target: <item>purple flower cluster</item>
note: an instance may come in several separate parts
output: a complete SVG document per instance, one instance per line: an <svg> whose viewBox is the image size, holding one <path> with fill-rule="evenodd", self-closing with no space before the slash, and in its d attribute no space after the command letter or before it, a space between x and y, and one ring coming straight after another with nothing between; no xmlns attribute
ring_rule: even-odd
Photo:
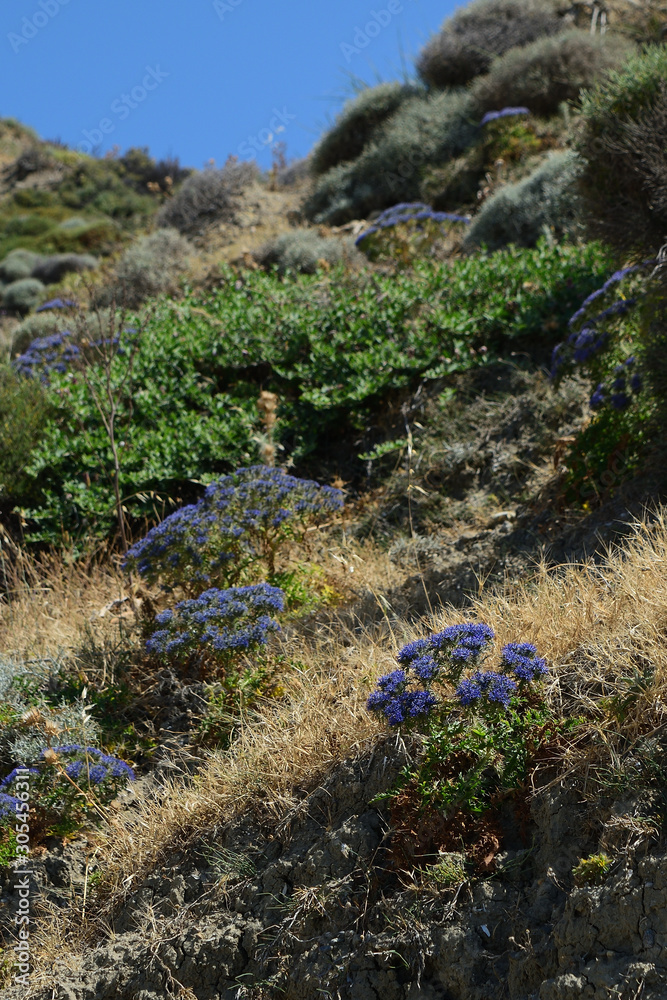
<svg viewBox="0 0 667 1000"><path fill-rule="evenodd" d="M164 520L128 551L124 566L153 581L161 577L169 584L190 587L193 583L208 586L219 581L229 582L238 579L249 564L263 556L267 545L274 545L289 534L297 524L322 514L338 512L344 504L342 491L312 481L298 479L279 469L261 466L240 469L209 485L200 502L182 508Z"/></svg>
<svg viewBox="0 0 667 1000"><path fill-rule="evenodd" d="M537 648L531 643L510 643L503 646L501 665L505 672L513 671L520 682L530 682L546 675L548 671L545 659L537 656Z"/></svg>
<svg viewBox="0 0 667 1000"><path fill-rule="evenodd" d="M492 121L507 117L530 114L528 107L507 107L500 110L486 112L480 122L480 127Z"/></svg>
<svg viewBox="0 0 667 1000"><path fill-rule="evenodd" d="M440 680L456 685L456 697L463 708L477 706L484 709L509 708L514 695L521 686L544 677L548 672L545 660L537 655L536 647L530 643L511 643L503 646L499 671L483 671L478 668L478 660L494 639L494 631L487 624L469 622L451 626L429 637L413 641L402 648L397 656L401 668L380 678L366 705L369 710L383 713L389 724L394 726L429 714L438 703L430 688L433 681ZM461 680L463 668L474 668L474 673Z"/></svg>
<svg viewBox="0 0 667 1000"><path fill-rule="evenodd" d="M371 227L363 232L356 238L355 243L358 247L368 237L383 230L393 227L401 223L413 221L420 223L427 221L439 223L448 222L460 222L468 224L470 221L469 217L446 212L436 212L429 206L423 203L414 203L400 203L384 211L375 219Z"/></svg>
<svg viewBox="0 0 667 1000"><path fill-rule="evenodd" d="M68 364L80 355L79 347L70 341L72 335L70 331L62 331L34 340L25 352L15 359L14 366L19 374L27 376L39 376L43 382L48 382L49 373L55 372L64 374L68 368Z"/></svg>
<svg viewBox="0 0 667 1000"><path fill-rule="evenodd" d="M65 766L65 772L74 782L81 778L91 784L99 785L110 780L115 781L122 779L135 780L135 774L133 770L127 763L94 747L86 747L76 744L71 744L49 748L45 748L41 751L43 757L50 749L57 754L75 758Z"/></svg>
<svg viewBox="0 0 667 1000"><path fill-rule="evenodd" d="M84 747L77 743L70 743L64 746L56 747L45 747L42 751L42 758L49 750L66 757L75 757L65 767L65 774L74 781L81 777L92 785L99 785L108 780L118 780L124 778L130 781L134 781L135 775L130 765L116 757L106 754L94 747Z"/></svg>
<svg viewBox="0 0 667 1000"><path fill-rule="evenodd" d="M585 364L595 357L608 343L610 335L606 325L608 321L626 313L636 305L638 299L624 297L615 301L591 318L586 318L591 305L603 297L620 282L627 277L655 264L655 260L647 260L640 264L618 270L598 289L590 294L569 320L570 333L566 341L557 345L553 350L551 362L551 378L556 379L564 369L574 364ZM630 392L637 393L641 390L642 382L640 374L633 371L629 376L627 368L635 364L635 357L630 357L621 365L617 366L610 384L598 383L590 399L590 409L598 410L609 404L616 410L622 410L631 404Z"/></svg>
<svg viewBox="0 0 667 1000"><path fill-rule="evenodd" d="M430 690L430 686L443 675L450 682L459 678L463 667L475 663L494 638L493 630L485 624L469 622L448 627L440 632L407 644L396 655L401 668L380 678L377 689L370 696L366 704L369 710L382 712L390 725L398 725L402 722L428 715L437 704L437 700Z"/></svg>
<svg viewBox="0 0 667 1000"><path fill-rule="evenodd" d="M38 307L34 312L38 313L49 310L59 310L74 307L78 304L72 300L66 299L56 298L51 300L50 300Z"/></svg>
<svg viewBox="0 0 667 1000"><path fill-rule="evenodd" d="M463 707L468 707L474 704L485 696L489 702L499 704L505 709L509 708L512 697L517 688L517 683L510 677L505 674L492 671L481 672L477 671L472 677L462 681L455 694Z"/></svg>
<svg viewBox="0 0 667 1000"><path fill-rule="evenodd" d="M0 821L11 818L16 817L16 809L19 804L19 800L13 796L4 792L0 792Z"/></svg>
<svg viewBox="0 0 667 1000"><path fill-rule="evenodd" d="M635 394L640 393L642 386L642 379L640 374L633 370L635 363L635 358L631 356L615 367L612 380L608 386L602 383L598 384L589 401L591 409L596 410L600 409L608 403L617 411L625 410L630 404L631 398L628 392Z"/></svg>
<svg viewBox="0 0 667 1000"><path fill-rule="evenodd" d="M154 632L145 645L150 652L165 656L179 657L197 648L206 647L218 656L253 648L266 643L270 632L279 630L280 625L266 612L279 612L284 609L285 599L283 591L265 583L252 586L230 588L226 590L209 589L197 598L179 602L174 609L167 609L156 616L155 622L163 627Z"/></svg>

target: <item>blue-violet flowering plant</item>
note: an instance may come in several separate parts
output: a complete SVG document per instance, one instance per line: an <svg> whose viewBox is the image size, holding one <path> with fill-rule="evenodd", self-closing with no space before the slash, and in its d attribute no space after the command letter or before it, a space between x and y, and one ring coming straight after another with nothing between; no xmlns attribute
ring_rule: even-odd
<svg viewBox="0 0 667 1000"><path fill-rule="evenodd" d="M193 593L222 584L236 583L259 575L257 565L263 562L270 577L276 573L276 557L281 546L290 538L298 537L308 523L341 511L344 496L340 490L291 476L279 468L253 466L240 469L209 485L200 501L179 509L154 528L127 552L125 569L134 570L151 582L161 581L167 587L179 586L187 593Z"/></svg>
<svg viewBox="0 0 667 1000"><path fill-rule="evenodd" d="M499 670L480 670L480 659L488 652L495 637L493 630L484 623L467 622L447 627L442 631L407 644L398 652L399 669L381 677L367 701L368 710L382 714L391 726L418 721L430 715L440 703L432 688L437 684L456 689L453 702L465 710L490 715L509 709L517 695L523 693L528 685L543 678L548 672L545 660L537 655L537 648L531 643L509 643L502 648Z"/></svg>

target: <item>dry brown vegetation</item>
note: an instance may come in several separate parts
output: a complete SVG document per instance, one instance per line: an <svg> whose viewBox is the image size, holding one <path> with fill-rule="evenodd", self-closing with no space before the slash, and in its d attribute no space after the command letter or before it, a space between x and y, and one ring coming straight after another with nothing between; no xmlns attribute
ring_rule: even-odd
<svg viewBox="0 0 667 1000"><path fill-rule="evenodd" d="M365 711L365 698L376 677L390 668L397 648L411 638L471 616L492 625L500 644L518 639L535 642L552 667L547 696L553 708L565 715L586 716L587 723L557 761L559 774L588 775L588 792L595 794L595 767L608 769L620 761L621 745L663 727L667 694L667 584L663 575L667 549L667 516L661 511L654 520L636 524L634 536L624 548L609 552L602 564L568 565L551 569L536 567L532 575L498 593L482 593L468 612L447 608L415 626L386 617L379 625L364 627L335 619L307 634L300 630L283 640L283 651L292 666L283 674L279 695L240 721L231 750L211 753L195 779L183 782L178 777L164 784L159 794L138 799L131 822L117 822L99 841L97 859L104 874L101 916L120 902L160 859L248 811L277 826L341 759L367 752L383 735L382 727ZM95 577L87 599L81 577L68 588L65 605L80 615L100 601L106 581ZM610 707L614 698L627 694L625 678L650 666L646 681L627 705L622 727ZM372 587L381 605L385 579L372 580L373 574L387 573L385 560L366 553L363 562L366 587Z"/></svg>

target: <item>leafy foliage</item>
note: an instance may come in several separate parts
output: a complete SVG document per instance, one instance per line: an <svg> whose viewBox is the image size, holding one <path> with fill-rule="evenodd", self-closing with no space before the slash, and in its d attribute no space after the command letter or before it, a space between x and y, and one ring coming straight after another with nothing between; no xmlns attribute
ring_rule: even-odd
<svg viewBox="0 0 667 1000"><path fill-rule="evenodd" d="M486 355L472 351L543 331L544 323L565 323L583 297L599 284L609 265L601 248L540 245L534 250L512 250L441 264L426 260L417 262L413 271L394 274L345 273L342 269L284 280L257 270L239 281L233 271L224 271L219 286L204 300L191 295L177 306L167 302L157 307L131 354L115 353L111 369L112 384L121 386L131 360L134 368L119 401L118 430L122 500L129 517L154 522L177 505L198 495L202 485L229 469L252 462L259 419L256 403L260 390L270 389L280 400L274 440L301 464L325 441L361 435L378 401L425 378L434 378L478 364ZM113 523L112 458L107 437L85 380L72 367L67 374L51 373L49 398L57 413L43 428L41 439L27 465L39 501L28 502L35 537L59 542L64 531L76 534L88 529L106 533Z"/></svg>

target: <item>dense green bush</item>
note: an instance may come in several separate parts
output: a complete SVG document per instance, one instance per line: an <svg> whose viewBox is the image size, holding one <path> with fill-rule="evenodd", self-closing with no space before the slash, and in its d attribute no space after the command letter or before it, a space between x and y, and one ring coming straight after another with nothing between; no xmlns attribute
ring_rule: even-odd
<svg viewBox="0 0 667 1000"><path fill-rule="evenodd" d="M512 243L524 246L534 246L546 229L554 230L558 236L575 231L580 210L574 190L580 167L576 154L569 151L551 154L531 175L516 183L504 186L488 199L475 217L464 239L463 248L468 251L482 244L493 250Z"/></svg>
<svg viewBox="0 0 667 1000"><path fill-rule="evenodd" d="M13 282L3 288L3 305L9 310L23 315L35 308L44 299L45 286L42 282L34 278L26 278Z"/></svg>
<svg viewBox="0 0 667 1000"><path fill-rule="evenodd" d="M285 233L264 245L255 255L255 259L265 267L276 266L280 272L293 271L311 274L316 272L322 261L329 265L333 265L343 262L350 264L363 263L363 256L357 251L352 238L323 237L314 229L295 229Z"/></svg>
<svg viewBox="0 0 667 1000"><path fill-rule="evenodd" d="M580 184L587 206L589 231L611 242L624 253L644 253L657 250L667 237L667 162L665 158L667 133L667 46L655 46L629 60L626 65L594 90L584 95L582 103L581 127L576 146L584 164Z"/></svg>
<svg viewBox="0 0 667 1000"><path fill-rule="evenodd" d="M186 270L189 255L194 251L189 242L175 229L165 228L140 238L125 251L115 269L112 288L103 290L97 300L107 305L114 297L128 308L134 308L150 297L174 290L176 279Z"/></svg>
<svg viewBox="0 0 667 1000"><path fill-rule="evenodd" d="M329 273L282 279L262 271L247 272L241 281L233 270L223 270L221 283L206 297L161 303L138 341L129 341L113 360L112 385L118 388L116 440L122 441L120 487L127 515L136 526L153 520L196 495L202 484L235 467L256 461L261 418L256 405L261 389L276 393L280 402L274 440L301 470L317 478L332 462L332 441L354 475L352 455L375 442L373 428L380 403L415 387L419 380L435 378L480 363L511 338L544 336L545 324L561 324L608 270L608 260L599 246L540 246L535 250L512 250L458 260L446 265L423 259L410 271L382 275L336 268ZM34 537L59 542L62 533L106 532L114 528L113 455L87 382L76 369L69 374L52 373L50 396L58 410L31 456L29 470L38 498L27 501ZM123 381L131 363L132 380Z"/></svg>
<svg viewBox="0 0 667 1000"><path fill-rule="evenodd" d="M323 136L313 151L311 158L312 172L317 175L322 174L340 163L356 159L361 153L372 137L376 129L410 97L415 95L416 88L396 82L387 82L374 87L367 87L346 103L333 125Z"/></svg>
<svg viewBox="0 0 667 1000"><path fill-rule="evenodd" d="M477 0L457 12L444 23L439 33L432 37L420 54L416 64L419 75L429 86L442 87L464 84L487 71L494 57L501 55L513 48L526 45L541 37L553 35L567 26L558 13L558 3L548 0Z"/></svg>
<svg viewBox="0 0 667 1000"><path fill-rule="evenodd" d="M24 503L30 496L30 491L35 482L25 475L25 469L32 451L37 444L46 423L53 413L54 406L47 398L44 388L38 380L21 378L11 368L3 366L0 370L0 504L5 507L14 498L20 497Z"/></svg>
<svg viewBox="0 0 667 1000"><path fill-rule="evenodd" d="M23 249L16 249L9 253L0 264L0 280L8 284L31 276L35 266L41 262L42 258L39 254Z"/></svg>
<svg viewBox="0 0 667 1000"><path fill-rule="evenodd" d="M542 38L520 49L514 49L492 62L488 74L474 81L471 92L482 111L514 106L526 106L535 114L548 115L556 112L562 102L575 100L582 89L591 86L608 71L619 66L634 50L634 45L624 37L607 33L603 36L593 35L577 28L548 38Z"/></svg>
<svg viewBox="0 0 667 1000"><path fill-rule="evenodd" d="M304 207L307 216L317 222L340 224L355 218L366 218L373 210L381 210L403 201L414 201L418 199L422 174L427 166L442 162L460 153L473 142L478 133L476 109L466 91L450 91L409 98L377 131L372 142L354 162L336 166L320 178Z"/></svg>
<svg viewBox="0 0 667 1000"><path fill-rule="evenodd" d="M257 175L257 167L252 163L241 163L231 157L221 169L210 169L190 174L174 197L164 204L157 215L157 225L164 228L173 228L184 234L193 235L212 222L219 221L228 221L233 218L236 198Z"/></svg>

